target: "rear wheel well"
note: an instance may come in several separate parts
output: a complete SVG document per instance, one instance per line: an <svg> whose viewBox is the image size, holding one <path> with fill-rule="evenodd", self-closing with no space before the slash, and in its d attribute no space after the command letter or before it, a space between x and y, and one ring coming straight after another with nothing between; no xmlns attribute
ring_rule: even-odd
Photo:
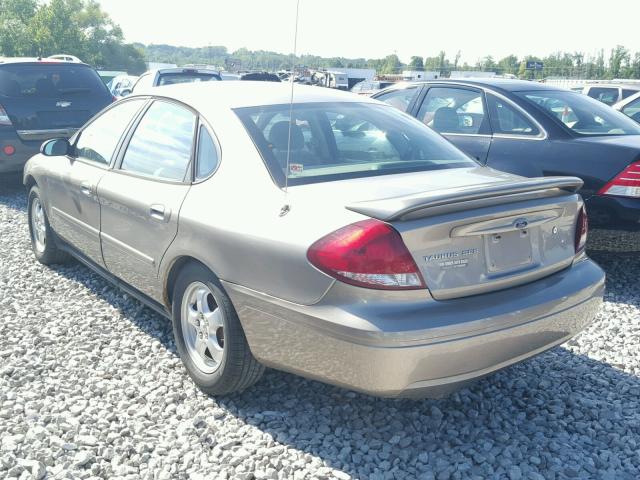
<svg viewBox="0 0 640 480"><path fill-rule="evenodd" d="M180 273L187 265L194 264L201 265L211 272L210 268L200 261L190 256L182 256L175 260L169 271L165 281L163 298L165 305L171 308L175 283Z"/></svg>

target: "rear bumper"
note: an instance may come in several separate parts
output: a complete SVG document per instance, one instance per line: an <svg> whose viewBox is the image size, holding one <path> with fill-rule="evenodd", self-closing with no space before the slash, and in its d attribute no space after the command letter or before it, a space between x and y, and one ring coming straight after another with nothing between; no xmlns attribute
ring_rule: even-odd
<svg viewBox="0 0 640 480"><path fill-rule="evenodd" d="M42 141L24 141L13 131L0 131L0 173L17 172L22 172L24 166L28 159L39 152ZM4 147L11 144L15 149L15 153L7 156L4 152Z"/></svg>
<svg viewBox="0 0 640 480"><path fill-rule="evenodd" d="M622 230L637 229L640 225L640 199L602 195L594 195L585 201L588 212L593 212L595 219L601 215L605 216L604 222L611 228Z"/></svg>
<svg viewBox="0 0 640 480"><path fill-rule="evenodd" d="M388 302L353 302L353 291L345 295L343 283L334 285L320 303L310 306L295 305L228 283L224 284L235 305L254 356L266 365L325 382L379 396L439 397L447 394L473 380L542 352L569 339L592 322L601 303L604 290L604 272L591 260L586 259L559 273L524 286L477 296L445 301L425 300L425 291L414 291L415 301L408 300L395 304ZM349 296L352 300L350 304L342 302Z"/></svg>

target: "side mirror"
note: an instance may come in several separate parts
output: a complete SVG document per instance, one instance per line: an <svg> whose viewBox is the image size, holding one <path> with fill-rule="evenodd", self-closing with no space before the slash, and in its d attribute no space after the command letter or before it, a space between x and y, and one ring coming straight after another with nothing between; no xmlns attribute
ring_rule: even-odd
<svg viewBox="0 0 640 480"><path fill-rule="evenodd" d="M120 97L124 97L129 95L133 92L129 89L125 89L121 91L119 95Z"/></svg>
<svg viewBox="0 0 640 480"><path fill-rule="evenodd" d="M59 156L66 155L70 153L71 148L70 144L68 140L63 138L53 139L44 142L41 146L40 151L43 155L48 156Z"/></svg>

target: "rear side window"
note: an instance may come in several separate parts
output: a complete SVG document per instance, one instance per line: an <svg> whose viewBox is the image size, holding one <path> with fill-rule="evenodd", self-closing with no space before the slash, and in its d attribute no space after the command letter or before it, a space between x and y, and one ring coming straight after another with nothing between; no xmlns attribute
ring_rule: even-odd
<svg viewBox="0 0 640 480"><path fill-rule="evenodd" d="M196 168L196 180L201 180L209 176L217 167L219 159L218 155L218 151L212 138L205 126L201 124L200 129Z"/></svg>
<svg viewBox="0 0 640 480"><path fill-rule="evenodd" d="M109 164L117 146L126 128L144 103L143 99L136 99L117 104L105 112L97 118L82 131L75 145L75 156L84 159L103 164Z"/></svg>
<svg viewBox="0 0 640 480"><path fill-rule="evenodd" d="M106 87L94 70L87 66L66 64L45 63L36 65L7 64L0 66L0 95L17 98L56 98L62 96L67 96L71 99L75 96L103 96L108 93Z"/></svg>
<svg viewBox="0 0 640 480"><path fill-rule="evenodd" d="M622 99L625 99L634 94L638 93L638 90L626 89L622 89Z"/></svg>
<svg viewBox="0 0 640 480"><path fill-rule="evenodd" d="M376 100L378 100L388 104L404 112L406 112L412 100L417 92L417 87L411 87L409 88L399 89L388 92L376 97Z"/></svg>
<svg viewBox="0 0 640 480"><path fill-rule="evenodd" d="M196 117L191 111L177 104L161 101L155 101L147 111L139 123L129 143L121 165L122 170L128 171L164 180L183 181L187 173L191 158Z"/></svg>
<svg viewBox="0 0 640 480"><path fill-rule="evenodd" d="M396 109L385 105L353 102L326 103L306 103L293 105L293 119L289 120L289 105L279 105L241 108L235 110L258 148L274 179L282 187L286 180L289 185L295 185L377 175L456 168L467 168L478 166L450 143L414 119L403 114Z"/></svg>
<svg viewBox="0 0 640 480"><path fill-rule="evenodd" d="M492 129L494 133L516 135L522 135L535 136L540 134L539 129L527 118L519 111L507 102L502 100L491 94L487 94L487 100L490 113Z"/></svg>

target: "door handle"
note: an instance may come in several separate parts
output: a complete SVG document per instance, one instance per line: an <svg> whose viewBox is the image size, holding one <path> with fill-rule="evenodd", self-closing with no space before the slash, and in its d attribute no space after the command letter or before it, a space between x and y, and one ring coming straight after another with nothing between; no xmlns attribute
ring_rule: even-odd
<svg viewBox="0 0 640 480"><path fill-rule="evenodd" d="M93 193L93 188L92 184L88 181L82 181L80 185L80 192L87 196L91 196Z"/></svg>
<svg viewBox="0 0 640 480"><path fill-rule="evenodd" d="M166 221L169 215L169 211L166 210L164 205L158 204L153 204L150 206L149 213L150 217L162 221Z"/></svg>

